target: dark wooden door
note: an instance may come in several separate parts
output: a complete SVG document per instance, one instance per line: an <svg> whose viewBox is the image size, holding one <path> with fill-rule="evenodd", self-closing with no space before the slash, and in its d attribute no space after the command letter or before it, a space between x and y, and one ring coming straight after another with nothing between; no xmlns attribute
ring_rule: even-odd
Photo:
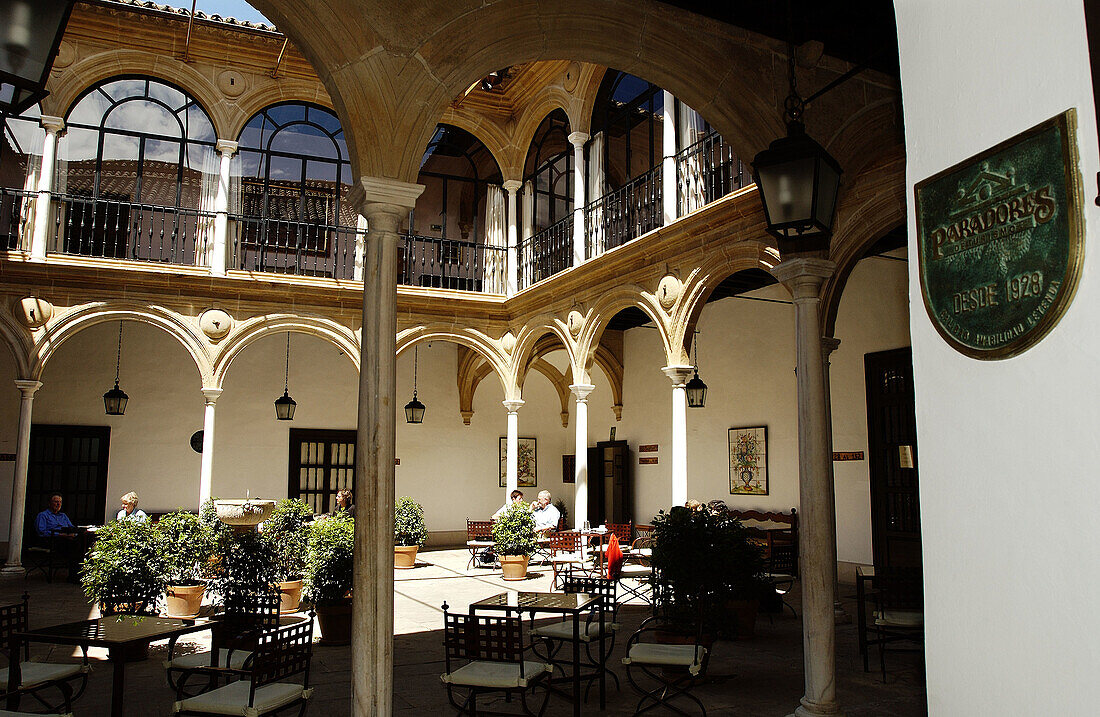
<svg viewBox="0 0 1100 717"><path fill-rule="evenodd" d="M905 348L865 355L865 363L867 393L872 543L876 571L894 567L921 567L921 542L918 479L918 457L915 422L915 405L911 348Z"/></svg>
<svg viewBox="0 0 1100 717"><path fill-rule="evenodd" d="M61 494L63 501L62 510L75 525L101 524L105 519L110 426L74 426L33 424L31 432L24 528L24 545L33 545L35 536L34 522L37 515L48 507L49 497L54 493Z"/></svg>
<svg viewBox="0 0 1100 717"><path fill-rule="evenodd" d="M338 491L345 488L354 492L356 430L291 429L288 484L288 497L303 499L317 514L331 512L336 506L335 496Z"/></svg>
<svg viewBox="0 0 1100 717"><path fill-rule="evenodd" d="M590 448L589 469L590 474L589 491L589 520L594 525L610 522L617 523L626 523L632 520L632 501L630 479L630 453L627 441L599 441L594 451ZM590 478L593 472L597 477L595 481Z"/></svg>

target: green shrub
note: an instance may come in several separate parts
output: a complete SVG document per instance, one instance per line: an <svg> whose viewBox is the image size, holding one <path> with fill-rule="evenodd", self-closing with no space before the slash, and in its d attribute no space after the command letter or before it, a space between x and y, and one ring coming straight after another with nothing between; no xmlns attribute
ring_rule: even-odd
<svg viewBox="0 0 1100 717"><path fill-rule="evenodd" d="M427 537L427 533L425 525L423 507L410 497L402 497L397 499L395 506L394 521L394 544L401 546L423 546Z"/></svg>
<svg viewBox="0 0 1100 717"><path fill-rule="evenodd" d="M530 507L525 503L512 503L506 511L493 523L492 532L495 545L494 549L498 555L532 555L536 549L535 521Z"/></svg>
<svg viewBox="0 0 1100 717"><path fill-rule="evenodd" d="M85 594L93 603L109 605L124 602L134 607L143 606L150 610L165 589L168 566L164 560L163 537L149 522L125 521L113 521L99 529L96 541L82 565L80 579Z"/></svg>
<svg viewBox="0 0 1100 717"><path fill-rule="evenodd" d="M212 532L195 514L181 510L163 516L153 527L162 539L159 541L167 571L166 582L172 585L191 585L198 584L200 576L204 575L208 569L209 562L215 551L215 541Z"/></svg>
<svg viewBox="0 0 1100 717"><path fill-rule="evenodd" d="M263 537L270 544L275 560L275 571L279 581L301 580L305 566L308 527L314 513L305 502L299 499L284 499L279 502L263 525Z"/></svg>
<svg viewBox="0 0 1100 717"><path fill-rule="evenodd" d="M212 582L215 589L223 598L229 591L248 594L258 594L275 590L274 584L277 580L276 557L271 544L258 532L250 529L246 531L232 532L222 545L224 549L216 575Z"/></svg>
<svg viewBox="0 0 1100 717"><path fill-rule="evenodd" d="M315 604L329 604L343 602L353 585L354 543L354 519L339 512L336 516L316 521L310 526L306 559L304 595Z"/></svg>

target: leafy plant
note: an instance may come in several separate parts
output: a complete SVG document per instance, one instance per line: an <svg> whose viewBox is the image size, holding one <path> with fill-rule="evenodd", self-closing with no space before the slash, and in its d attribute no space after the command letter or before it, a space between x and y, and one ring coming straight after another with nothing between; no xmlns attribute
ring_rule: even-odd
<svg viewBox="0 0 1100 717"><path fill-rule="evenodd" d="M565 502L561 497L553 501L554 507L559 511L561 524L568 527L570 525L569 520L569 511Z"/></svg>
<svg viewBox="0 0 1100 717"><path fill-rule="evenodd" d="M397 499L395 506L394 521L394 544L400 546L423 546L427 537L427 533L425 525L423 507L410 497L402 497Z"/></svg>
<svg viewBox="0 0 1100 717"><path fill-rule="evenodd" d="M305 566L305 560L308 537L308 525L314 514L305 502L299 499L283 499L276 506L269 517L263 523L263 537L269 543L275 559L275 571L279 581L287 581L301 579Z"/></svg>
<svg viewBox="0 0 1100 717"><path fill-rule="evenodd" d="M276 589L272 586L277 580L276 557L271 543L255 530L248 530L237 532L232 532L223 544L224 552L216 576L212 582L217 592L224 596L230 592L257 594Z"/></svg>
<svg viewBox="0 0 1100 717"><path fill-rule="evenodd" d="M535 522L530 507L524 503L514 503L493 523L492 532L496 551L498 555L531 555L536 549Z"/></svg>
<svg viewBox="0 0 1100 717"><path fill-rule="evenodd" d="M135 607L152 608L163 591L168 570L162 546L163 536L149 522L125 521L113 521L98 530L96 541L81 567L81 584L86 596L94 602L106 606L122 603Z"/></svg>
<svg viewBox="0 0 1100 717"><path fill-rule="evenodd" d="M198 585L199 578L208 568L208 564L215 551L215 540L211 530L194 514L181 509L163 516L153 527L162 539L159 541L167 571L166 580L169 585Z"/></svg>
<svg viewBox="0 0 1100 717"><path fill-rule="evenodd" d="M344 602L353 586L353 567L354 519L339 512L336 516L314 522L309 529L306 563L304 593L315 604L330 604Z"/></svg>

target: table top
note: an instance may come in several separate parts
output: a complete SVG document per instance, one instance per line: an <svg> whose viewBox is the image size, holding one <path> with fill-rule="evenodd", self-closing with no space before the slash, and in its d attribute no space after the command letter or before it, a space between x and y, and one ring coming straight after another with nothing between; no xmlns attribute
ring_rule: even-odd
<svg viewBox="0 0 1100 717"><path fill-rule="evenodd" d="M871 578L875 577L875 570L873 566L863 566L861 565L856 568L857 577L866 578Z"/></svg>
<svg viewBox="0 0 1100 717"><path fill-rule="evenodd" d="M180 635L207 629L215 621L204 619L185 619L123 614L57 625L16 633L17 637L28 641L106 647L110 647Z"/></svg>
<svg viewBox="0 0 1100 717"><path fill-rule="evenodd" d="M478 609L507 611L520 610L535 612L547 612L567 614L575 614L587 609L601 599L598 595L583 593L556 593L508 591L470 604L471 611Z"/></svg>

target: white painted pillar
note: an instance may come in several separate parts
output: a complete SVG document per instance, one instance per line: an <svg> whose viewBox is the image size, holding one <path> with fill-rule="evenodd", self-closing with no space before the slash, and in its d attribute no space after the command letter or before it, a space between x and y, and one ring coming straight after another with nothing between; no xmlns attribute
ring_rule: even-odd
<svg viewBox="0 0 1100 717"><path fill-rule="evenodd" d="M213 243L209 260L211 275L224 276L226 272L228 244L228 216L232 158L238 148L238 142L226 140L218 140L215 146L219 156L219 174L214 203L214 210L215 214Z"/></svg>
<svg viewBox="0 0 1100 717"><path fill-rule="evenodd" d="M394 500L396 419L396 264L400 225L425 187L385 178L362 177L355 193L362 191L360 212L368 219L369 229L366 239L356 452L354 564L351 666L352 717L387 717L392 714L393 676L393 574L392 541Z"/></svg>
<svg viewBox="0 0 1100 717"><path fill-rule="evenodd" d="M525 241L535 234L534 199L534 194L533 183L530 181L526 181L523 186L522 209L522 230L521 241Z"/></svg>
<svg viewBox="0 0 1100 717"><path fill-rule="evenodd" d="M584 521L588 519L588 487L587 483L588 469L587 459L588 437L588 397L595 388L592 384L574 384L569 387L576 399L575 436L575 490L574 513L574 528L580 530L583 526Z"/></svg>
<svg viewBox="0 0 1100 717"><path fill-rule="evenodd" d="M518 400L506 400L502 402L507 411L506 450L506 473L505 502L509 501L512 490L518 489L518 411L526 402Z"/></svg>
<svg viewBox="0 0 1100 717"><path fill-rule="evenodd" d="M58 139L64 128L64 118L43 115L39 120L46 133L44 140L38 184L35 212L35 219L31 245L31 259L45 260L52 216L51 207L51 194L55 185L57 148Z"/></svg>
<svg viewBox="0 0 1100 717"><path fill-rule="evenodd" d="M25 515L25 507L28 473L33 396L42 385L40 381L16 379L15 384L21 394L12 494L10 513L9 542L8 558L3 572L22 574L21 555Z"/></svg>
<svg viewBox="0 0 1100 717"><path fill-rule="evenodd" d="M204 414L203 437L199 491L199 507L212 496L212 471L214 451L215 413L216 403L222 392L220 388L202 388L205 403Z"/></svg>
<svg viewBox="0 0 1100 717"><path fill-rule="evenodd" d="M676 220L678 216L678 193L677 170L675 156L677 151L675 111L675 99L671 92L663 91L662 126L662 191L663 225L667 226Z"/></svg>
<svg viewBox="0 0 1100 717"><path fill-rule="evenodd" d="M585 180L585 169L583 149L589 138L588 133L574 132L567 136L574 149L574 175L573 198L574 221L573 228L573 266L578 266L585 261L585 242L586 234L584 224L584 208L586 203Z"/></svg>
<svg viewBox="0 0 1100 717"><path fill-rule="evenodd" d="M672 506L683 506L688 499L687 431L686 425L687 413L687 400L686 385L693 375L693 366L666 366L661 369L673 384L672 399L672 454L671 459L672 491Z"/></svg>
<svg viewBox="0 0 1100 717"><path fill-rule="evenodd" d="M519 262L519 244L518 233L519 219L517 207L517 193L523 183L518 180L505 180L502 185L507 197L507 253L505 290L508 297L516 294Z"/></svg>
<svg viewBox="0 0 1100 717"><path fill-rule="evenodd" d="M820 321L819 298L822 283L836 270L833 262L812 258L795 258L780 263L771 272L789 289L795 304L799 456L800 527L799 540L802 591L805 676L805 694L794 713L795 717L816 717L841 713L836 698L835 627L834 617L836 554L835 499L830 470L830 457Z"/></svg>

